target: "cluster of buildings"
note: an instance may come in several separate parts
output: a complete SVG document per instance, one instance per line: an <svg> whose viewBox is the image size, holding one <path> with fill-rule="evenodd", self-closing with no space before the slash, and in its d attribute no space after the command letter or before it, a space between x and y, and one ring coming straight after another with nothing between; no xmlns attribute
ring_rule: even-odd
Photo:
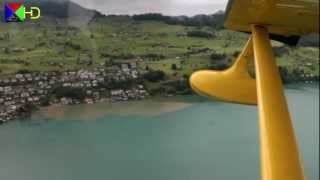
<svg viewBox="0 0 320 180"><path fill-rule="evenodd" d="M90 104L108 100L113 101L122 101L143 99L149 96L149 94L143 85L139 84L138 81L141 75L137 68L137 62L132 62L119 64L107 67L103 66L100 66L91 70L85 70L83 69L75 71L55 72L34 72L17 74L13 77L0 79L0 121L4 122L18 117L20 111L25 111L25 106L28 105L36 106L49 105L66 105L84 103ZM79 99L72 97L56 95L54 90L58 88L62 91L65 89L74 90L80 90L85 94L83 99ZM129 81L134 82L123 88L114 87L114 83L119 84ZM69 94L61 92L63 94ZM73 92L75 95L77 92Z"/></svg>

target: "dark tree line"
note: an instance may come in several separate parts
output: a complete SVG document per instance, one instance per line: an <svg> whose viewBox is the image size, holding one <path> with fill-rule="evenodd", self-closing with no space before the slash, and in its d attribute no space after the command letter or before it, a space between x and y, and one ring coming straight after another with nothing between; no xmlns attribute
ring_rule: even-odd
<svg viewBox="0 0 320 180"><path fill-rule="evenodd" d="M157 82L161 81L165 79L165 73L162 71L159 70L155 71L150 71L145 74L144 75L143 77L147 80L151 82Z"/></svg>
<svg viewBox="0 0 320 180"><path fill-rule="evenodd" d="M224 18L224 14L223 12L219 12L211 15L197 15L192 17L182 16L167 16L157 13L153 13L137 15L132 16L132 19L139 21L143 21L148 20L165 22L165 23L173 25L196 26L210 26L217 29L222 29L223 27Z"/></svg>
<svg viewBox="0 0 320 180"><path fill-rule="evenodd" d="M187 33L187 36L192 37L209 38L213 38L214 36L214 34L210 32L202 31L191 31Z"/></svg>
<svg viewBox="0 0 320 180"><path fill-rule="evenodd" d="M309 34L311 35L304 36L301 38L298 44L299 46L312 47L319 47L319 35L317 34Z"/></svg>

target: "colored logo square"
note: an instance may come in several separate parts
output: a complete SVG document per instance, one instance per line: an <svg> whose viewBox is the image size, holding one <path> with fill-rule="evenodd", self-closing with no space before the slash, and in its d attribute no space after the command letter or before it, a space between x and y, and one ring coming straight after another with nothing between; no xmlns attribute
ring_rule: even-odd
<svg viewBox="0 0 320 180"><path fill-rule="evenodd" d="M5 3L4 12L5 21L8 22L23 22L25 19L26 18L25 13L25 7L22 3L18 3L12 2L14 3Z"/></svg>

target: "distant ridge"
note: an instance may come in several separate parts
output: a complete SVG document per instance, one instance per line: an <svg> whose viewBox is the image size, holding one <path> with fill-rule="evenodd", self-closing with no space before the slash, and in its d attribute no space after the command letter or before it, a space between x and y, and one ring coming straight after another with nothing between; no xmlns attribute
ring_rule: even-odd
<svg viewBox="0 0 320 180"><path fill-rule="evenodd" d="M85 8L69 0L41 0L37 1L25 1L24 3L27 5L32 5L40 7L41 11L43 17L66 18L67 18L79 16L83 16L102 15L98 11ZM5 2L8 2L5 0L0 0L0 8L1 18L3 22L3 6Z"/></svg>
<svg viewBox="0 0 320 180"><path fill-rule="evenodd" d="M40 0L42 1L37 1L35 2L31 1L25 4L30 4L39 6L40 7L42 11L42 15L46 17L46 16L60 18L67 18L79 16L98 15L102 14L95 10L91 10L83 7L79 5L78 4L68 0Z"/></svg>
<svg viewBox="0 0 320 180"><path fill-rule="evenodd" d="M76 17L80 18L85 17L91 19L97 17L103 17L107 16L97 11L85 8L80 5L69 0L30 0L25 2L26 5L32 5L39 6L41 9L42 17L50 17L60 19L72 18ZM107 15L108 17L125 16L134 20L139 21L144 21L149 20L158 21L173 25L196 26L209 26L214 28L218 30L220 29L224 29L224 19L225 15L223 11L219 11L214 14L208 15L196 15L192 17L184 16L168 16L157 13L153 13L141 14L131 16L125 15ZM299 45L302 46L308 46L319 47L319 35L314 34L307 36L301 38ZM8 0L0 0L0 15L1 13L0 23L4 22L3 13L3 4Z"/></svg>

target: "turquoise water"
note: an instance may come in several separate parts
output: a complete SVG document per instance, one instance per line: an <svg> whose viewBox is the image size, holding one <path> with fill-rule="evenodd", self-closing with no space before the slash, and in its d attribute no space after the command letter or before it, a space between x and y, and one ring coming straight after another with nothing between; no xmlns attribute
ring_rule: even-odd
<svg viewBox="0 0 320 180"><path fill-rule="evenodd" d="M167 98L135 102L112 104L100 104L89 106L83 105L70 107L52 108L47 108L35 113L30 121L17 121L0 126L0 180L152 180L259 180L259 156L257 118L256 107L250 106L229 104L218 102L211 102L197 96L188 96L190 97ZM312 180L318 179L319 169L319 92L318 87L302 86L294 89L287 89L287 95L300 147L307 179Z"/></svg>

